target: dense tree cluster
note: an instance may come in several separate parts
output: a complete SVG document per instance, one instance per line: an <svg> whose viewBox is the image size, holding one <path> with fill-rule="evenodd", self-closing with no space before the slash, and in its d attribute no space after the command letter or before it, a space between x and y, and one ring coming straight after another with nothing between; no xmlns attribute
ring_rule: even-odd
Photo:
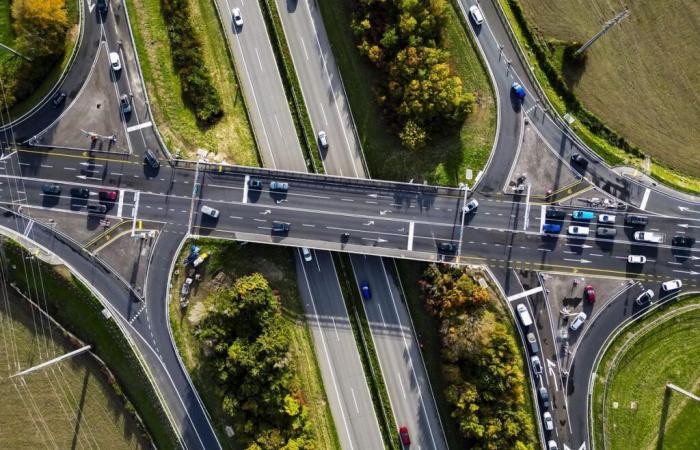
<svg viewBox="0 0 700 450"><path fill-rule="evenodd" d="M532 447L529 438L532 434L531 423L528 419L529 412L523 408L525 382L518 350L514 339L502 322L504 319L490 299L489 292L478 284L464 269L434 264L428 267L420 283L429 311L439 318L442 350L443 370L447 385L445 397L452 406L452 415L457 421L460 430L470 443L469 448L490 450L501 449L526 449Z"/></svg>
<svg viewBox="0 0 700 450"><path fill-rule="evenodd" d="M207 363L215 374L222 391L222 407L226 415L233 421L237 436L242 439L248 450L308 449L312 447L306 409L292 367L289 353L290 331L281 317L280 305L264 277L258 273L237 279L232 287L215 292L206 301L206 314L198 327L196 334L208 354Z"/></svg>
<svg viewBox="0 0 700 450"><path fill-rule="evenodd" d="M445 21L445 0L357 0L352 27L359 42L358 48L384 75L384 83L380 88L378 99L391 119L396 123L402 143L409 149L416 149L424 146L429 134L463 120L471 110L475 99L473 94L464 92L461 79L453 74L448 63L449 53L440 48L441 31Z"/></svg>
<svg viewBox="0 0 700 450"><path fill-rule="evenodd" d="M179 75L184 99L193 109L198 122L204 125L210 125L218 121L223 116L222 102L219 94L213 85L212 77L203 60L200 39L191 23L188 0L161 0L162 13L166 23L174 67Z"/></svg>
<svg viewBox="0 0 700 450"><path fill-rule="evenodd" d="M13 30L16 36L13 48L31 60L24 59L16 56L6 58L0 66L0 77L3 81L3 91L4 97L0 96L8 108L30 95L42 81L46 75L61 58L65 50L66 40L69 24L66 9L65 0L13 0L11 10Z"/></svg>

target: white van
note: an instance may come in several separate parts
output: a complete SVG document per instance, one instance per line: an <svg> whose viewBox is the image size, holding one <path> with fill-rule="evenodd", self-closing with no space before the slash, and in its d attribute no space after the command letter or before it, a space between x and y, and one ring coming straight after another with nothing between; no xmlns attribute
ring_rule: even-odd
<svg viewBox="0 0 700 450"><path fill-rule="evenodd" d="M219 210L216 209L206 205L202 205L201 208L201 212L204 214L209 216L213 218L218 218L220 214Z"/></svg>
<svg viewBox="0 0 700 450"><path fill-rule="evenodd" d="M521 303L519 304L518 304L516 308L521 321L523 327L529 327L533 323L530 315L525 304Z"/></svg>

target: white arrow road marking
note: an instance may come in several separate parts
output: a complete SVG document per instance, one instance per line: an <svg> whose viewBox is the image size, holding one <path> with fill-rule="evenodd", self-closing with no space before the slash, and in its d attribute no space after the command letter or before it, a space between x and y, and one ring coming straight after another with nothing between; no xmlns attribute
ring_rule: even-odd
<svg viewBox="0 0 700 450"><path fill-rule="evenodd" d="M85 180L89 179L92 180L96 180L100 181L103 179L99 177L89 177L85 175L79 175L76 177Z"/></svg>
<svg viewBox="0 0 700 450"><path fill-rule="evenodd" d="M591 261L584 259L570 259L564 258L565 261L578 262L582 264L586 264L591 263Z"/></svg>
<svg viewBox="0 0 700 450"><path fill-rule="evenodd" d="M678 207L681 212L685 212L696 213L700 214L700 211L694 210L689 209L691 208L680 206L678 206Z"/></svg>
<svg viewBox="0 0 700 450"><path fill-rule="evenodd" d="M684 228L700 228L700 226L685 224L680 224L677 226Z"/></svg>
<svg viewBox="0 0 700 450"><path fill-rule="evenodd" d="M692 276L700 274L700 272L690 271L675 270L674 268L673 272L680 273L688 274Z"/></svg>
<svg viewBox="0 0 700 450"><path fill-rule="evenodd" d="M548 371L549 375L552 377L555 387L555 389L558 393L559 389L556 376L554 370L557 366L554 362L547 358L546 360L547 362Z"/></svg>

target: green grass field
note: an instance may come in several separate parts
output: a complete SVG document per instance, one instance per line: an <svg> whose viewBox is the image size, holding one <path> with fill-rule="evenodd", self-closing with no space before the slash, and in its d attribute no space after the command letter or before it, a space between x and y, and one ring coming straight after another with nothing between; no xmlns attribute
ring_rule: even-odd
<svg viewBox="0 0 700 450"><path fill-rule="evenodd" d="M193 25L197 30L201 39L205 63L212 74L215 86L222 98L224 114L223 118L213 126L204 128L198 126L193 112L183 102L179 79L174 71L165 22L161 14L160 0L128 0L131 23L151 105L159 129L171 153L181 152L183 156L194 155L197 149L202 148L217 153L230 163L249 166L260 166L258 156L240 88L237 83L233 66L212 0L190 0L190 12Z"/></svg>
<svg viewBox="0 0 700 450"><path fill-rule="evenodd" d="M8 288L9 300L0 310L0 319L3 331L3 342L0 346L0 377L3 381L0 385L0 448L7 449L51 448L98 448L114 450L145 449L150 448L148 442L142 438L131 416L127 414L125 407L105 380L100 368L91 355L85 354L24 377L25 382L8 380L8 376L16 372L15 361L24 369L75 349L52 324L50 336L47 321L43 321L44 333L37 311L33 315L26 302Z"/></svg>
<svg viewBox="0 0 700 450"><path fill-rule="evenodd" d="M0 43L10 46L12 46L14 39L14 35L11 24L11 12L9 0L0 0Z"/></svg>
<svg viewBox="0 0 700 450"><path fill-rule="evenodd" d="M412 178L445 185L455 185L465 179L465 168L472 168L475 173L483 167L488 159L494 139L496 123L496 112L495 103L488 76L478 57L477 50L467 36L451 4L446 2L448 21L444 38L451 55L451 64L461 78L466 91L477 92L477 105L474 112L459 129L433 140L426 149L416 152L411 152L402 148L396 135L388 129L377 104L373 89L377 84L378 73L357 51L350 28L350 2L341 0L318 0L327 32L345 85L371 176L375 178L406 181Z"/></svg>
<svg viewBox="0 0 700 450"><path fill-rule="evenodd" d="M221 397L210 374L202 369L198 344L193 334L195 320L201 313L202 302L214 288L211 278L222 272L225 276L224 284L229 285L238 277L256 272L262 273L268 281L274 292L280 296L285 318L289 323L292 335L291 353L304 397L304 403L308 410L316 447L320 449L339 449L340 445L327 401L310 334L305 319L297 285L292 250L261 245L249 244L242 246L236 243L200 239L196 244L211 255L205 267L202 281L194 286L185 315L179 306L179 290L185 278L184 272L174 277L172 294L169 307L171 325L180 353L205 404L216 425L222 445L227 449L240 449L238 442L225 436L223 430L225 423L220 405ZM187 246L184 253L190 252ZM186 255L181 255L181 261Z"/></svg>
<svg viewBox="0 0 700 450"><path fill-rule="evenodd" d="M545 39L574 40L584 42L600 29L602 24L627 6L630 11L630 16L590 48L585 68L580 74L570 74L569 85L587 108L641 149L669 167L694 176L700 176L700 158L697 158L697 130L700 126L700 97L697 87L700 82L700 62L694 57L700 49L700 3L695 0L680 0L665 5L651 0L639 0L634 2L594 0L589 2L569 0L520 0L527 17Z"/></svg>
<svg viewBox="0 0 700 450"><path fill-rule="evenodd" d="M697 363L700 358L700 309L694 309L666 319L655 321L661 314L655 314L635 325L614 342L603 358L594 394L594 405L596 440L600 445L603 431L609 448L619 450L657 449L680 450L700 449L700 403L674 392L666 396L665 384L670 383L700 395L700 367ZM652 322L654 326L638 334L635 342L621 353L614 370L610 371L610 363L626 338ZM683 305L700 304L700 296L681 301L676 307ZM603 406L603 392L607 384L607 395ZM602 421L602 408L605 408L606 421Z"/></svg>

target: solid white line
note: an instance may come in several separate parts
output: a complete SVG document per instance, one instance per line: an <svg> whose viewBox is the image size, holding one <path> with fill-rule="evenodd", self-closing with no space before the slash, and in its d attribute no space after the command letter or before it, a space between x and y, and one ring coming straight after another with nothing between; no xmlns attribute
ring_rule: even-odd
<svg viewBox="0 0 700 450"><path fill-rule="evenodd" d="M410 223L409 221L408 243L407 248L408 251L412 251L413 247L414 230L415 222L411 221Z"/></svg>
<svg viewBox="0 0 700 450"><path fill-rule="evenodd" d="M648 200L651 191L650 188L646 188L640 207L641 210L645 210Z"/></svg>
<svg viewBox="0 0 700 450"><path fill-rule="evenodd" d="M358 414L359 416L360 412L353 388L351 388L351 392L356 409L357 414Z"/></svg>
<svg viewBox="0 0 700 450"><path fill-rule="evenodd" d="M541 292L543 290L542 286L538 286L538 287L512 295L508 297L508 301L513 301L531 295Z"/></svg>
<svg viewBox="0 0 700 450"><path fill-rule="evenodd" d="M397 373L397 378L399 382L402 394L403 394L404 400L406 399L406 395L404 386L403 384L399 373Z"/></svg>
<svg viewBox="0 0 700 450"><path fill-rule="evenodd" d="M247 203L248 191L248 186L250 177L249 175L245 175L244 183L243 196L242 203Z"/></svg>
<svg viewBox="0 0 700 450"><path fill-rule="evenodd" d="M255 48L255 52L258 60L261 72L265 72L264 71L260 56L257 48Z"/></svg>
<svg viewBox="0 0 700 450"><path fill-rule="evenodd" d="M135 193L135 197L134 204L132 211L132 231L131 235L134 236L135 232L137 213L140 194L140 191L136 191Z"/></svg>
<svg viewBox="0 0 700 450"><path fill-rule="evenodd" d="M300 36L300 40L305 56L307 61L309 60L309 56L305 45L303 40Z"/></svg>
<svg viewBox="0 0 700 450"><path fill-rule="evenodd" d="M150 121L148 121L143 123L135 125L132 126L127 128L127 132L137 131L138 130L152 126L152 122Z"/></svg>
<svg viewBox="0 0 700 450"><path fill-rule="evenodd" d="M119 200L117 210L117 216L121 218L123 209L124 199L125 190L120 188L119 193Z"/></svg>

